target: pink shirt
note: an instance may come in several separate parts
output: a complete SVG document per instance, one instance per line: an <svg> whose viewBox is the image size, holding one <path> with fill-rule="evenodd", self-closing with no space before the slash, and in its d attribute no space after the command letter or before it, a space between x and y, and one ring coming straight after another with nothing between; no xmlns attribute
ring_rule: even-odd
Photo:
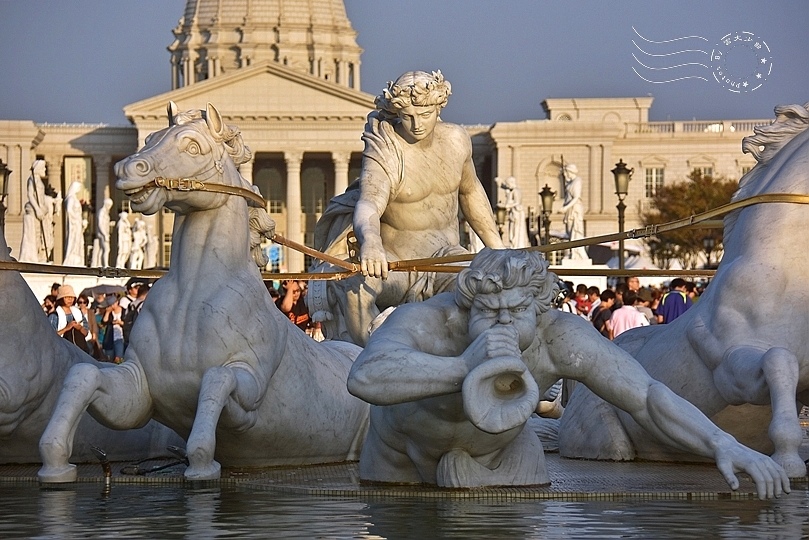
<svg viewBox="0 0 809 540"><path fill-rule="evenodd" d="M622 333L632 328L649 325L649 322L643 314L633 307L624 305L613 313L610 319L613 330L613 336L616 337Z"/></svg>

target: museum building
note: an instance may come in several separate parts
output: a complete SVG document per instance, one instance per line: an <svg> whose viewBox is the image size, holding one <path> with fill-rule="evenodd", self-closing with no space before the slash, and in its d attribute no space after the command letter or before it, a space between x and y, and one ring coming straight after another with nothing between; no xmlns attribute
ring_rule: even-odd
<svg viewBox="0 0 809 540"><path fill-rule="evenodd" d="M360 91L361 49L342 0L188 0L169 51L172 90L122 107L130 126L37 123L29 120L0 120L0 159L12 170L8 192L5 235L14 257L19 250L28 176L34 159L46 160L48 185L63 195L72 182L82 182L87 261L91 260L96 210L106 196L113 199L112 219L129 210L127 198L115 188L114 163L140 149L148 135L167 126L166 104L173 100L181 111L214 104L228 123L238 126L254 157L239 168L243 176L258 186L281 235L311 246L316 222L331 197L342 192L359 174L363 145L360 139L367 115L373 108L374 95ZM736 120L648 122L653 97L621 98L548 98L537 107L538 119L465 126L473 139L475 169L494 205L497 178L516 177L525 208L538 212L541 205L539 193L546 184L558 195L551 222L557 237L563 229L559 208L564 190L560 172L562 162L576 164L584 186L582 194L586 237L617 232L617 200L611 171L620 159L635 170L627 198L626 228L636 228L655 191L665 184L684 180L692 170L737 179L755 164L754 157L741 154L741 139L769 120ZM165 210L159 216L143 217L160 242L156 266L167 266L170 255L173 214ZM304 255L284 248L274 262L274 270L302 271L306 265ZM62 261L64 249L64 211L55 224L54 264ZM442 66L413 66L417 69L436 69ZM117 253L113 234L112 261Z"/></svg>

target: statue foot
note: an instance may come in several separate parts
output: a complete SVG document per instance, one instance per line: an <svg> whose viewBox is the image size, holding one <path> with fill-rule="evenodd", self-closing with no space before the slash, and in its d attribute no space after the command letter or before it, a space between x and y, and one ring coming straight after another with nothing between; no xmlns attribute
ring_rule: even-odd
<svg viewBox="0 0 809 540"><path fill-rule="evenodd" d="M807 468L805 463L796 452L788 453L782 453L777 451L770 457L777 463L783 467L789 478L802 478L807 476Z"/></svg>
<svg viewBox="0 0 809 540"><path fill-rule="evenodd" d="M221 466L216 460L211 460L207 466L198 466L190 465L186 470L184 474L185 479L193 481L218 480L221 476Z"/></svg>
<svg viewBox="0 0 809 540"><path fill-rule="evenodd" d="M41 468L37 473L40 483L50 484L51 483L69 483L77 481L77 469L75 465L69 463L64 466L55 467L44 465Z"/></svg>

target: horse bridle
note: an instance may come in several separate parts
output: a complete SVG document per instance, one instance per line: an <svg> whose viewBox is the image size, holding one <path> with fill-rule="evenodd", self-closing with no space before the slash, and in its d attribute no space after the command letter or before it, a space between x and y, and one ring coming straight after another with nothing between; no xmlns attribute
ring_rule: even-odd
<svg viewBox="0 0 809 540"><path fill-rule="evenodd" d="M185 192L198 191L217 193L240 196L259 205L262 208L266 208L267 201L260 195L249 189L217 183L207 183L191 178L169 178L158 176L153 179L152 183L157 187L169 190Z"/></svg>

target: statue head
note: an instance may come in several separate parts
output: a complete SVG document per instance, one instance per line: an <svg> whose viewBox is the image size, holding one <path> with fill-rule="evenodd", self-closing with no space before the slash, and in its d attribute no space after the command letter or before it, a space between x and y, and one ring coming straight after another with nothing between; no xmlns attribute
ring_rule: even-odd
<svg viewBox="0 0 809 540"><path fill-rule="evenodd" d="M46 161L38 159L32 163L31 167L32 175L40 178L44 178L46 174Z"/></svg>
<svg viewBox="0 0 809 540"><path fill-rule="evenodd" d="M410 105L419 106L425 106L436 105L439 112L446 106L451 90L451 85L438 70L429 74L423 71L410 71L403 74L394 82L389 82L387 87L375 100L376 108L389 118L393 118L398 115L398 111Z"/></svg>
<svg viewBox="0 0 809 540"><path fill-rule="evenodd" d="M564 175L566 179L570 179L575 178L578 174L578 169L576 165L572 163L569 163L564 166Z"/></svg>
<svg viewBox="0 0 809 540"><path fill-rule="evenodd" d="M457 305L470 311L470 335L476 335L497 324L512 324L518 332L521 350L527 348L533 340L536 333L536 317L550 310L558 289L556 275L548 271L548 263L540 253L523 250L483 248L475 257L469 267L461 271L457 279L455 299Z"/></svg>

